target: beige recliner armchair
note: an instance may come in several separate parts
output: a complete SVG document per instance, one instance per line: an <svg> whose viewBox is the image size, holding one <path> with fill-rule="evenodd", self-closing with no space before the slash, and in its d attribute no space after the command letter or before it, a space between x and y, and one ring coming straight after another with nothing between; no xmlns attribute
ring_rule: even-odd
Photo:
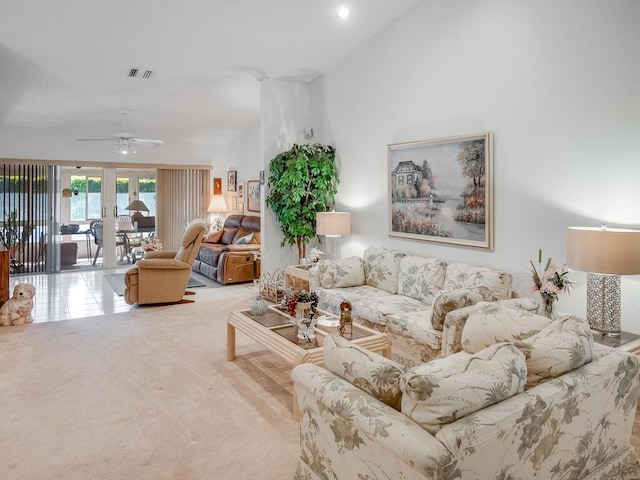
<svg viewBox="0 0 640 480"><path fill-rule="evenodd" d="M205 221L201 219L195 219L187 225L180 248L178 252L161 251L146 252L145 259L139 261L125 273L125 285L124 300L131 305L136 303L140 305L147 304L182 302L192 269L192 266L206 229Z"/></svg>

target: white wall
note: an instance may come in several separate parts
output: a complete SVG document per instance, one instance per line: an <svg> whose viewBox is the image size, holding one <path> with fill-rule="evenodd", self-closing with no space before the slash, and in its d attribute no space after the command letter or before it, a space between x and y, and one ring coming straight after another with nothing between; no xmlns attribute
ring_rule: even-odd
<svg viewBox="0 0 640 480"><path fill-rule="evenodd" d="M640 98L637 81L640 76L640 58L636 52L640 43L640 2L632 0L494 1L424 1L314 83L312 92L323 99L325 141L336 146L342 170L337 205L352 212L352 235L343 242L343 254L361 254L364 248L377 245L445 259L501 267L514 274L518 288L526 293L529 283L528 260L536 258L539 247L559 263L566 259L566 227L571 226L596 226L605 221L611 226L640 227L640 162L638 144L640 137ZM494 133L494 251L388 237L387 144L485 132ZM640 277L623 277L623 328L640 334ZM586 316L586 274L574 271L575 289L570 296L562 295L558 310Z"/></svg>
<svg viewBox="0 0 640 480"><path fill-rule="evenodd" d="M260 122L256 123L245 130L226 145L223 153L212 158L212 178L221 176L223 187L222 192L227 202L228 214L243 214L260 215L259 213L247 211L247 180L259 180L259 172L262 168L262 158L260 140ZM243 185L243 196L241 199L239 190L233 192L227 191L229 170L235 170L237 174L237 186ZM233 196L238 203L238 210L231 210ZM240 210L240 203L244 204L244 212Z"/></svg>
<svg viewBox="0 0 640 480"><path fill-rule="evenodd" d="M269 178L269 162L278 154L289 149L294 143L303 144L310 142L304 136L304 128L320 128L321 111L316 103L312 103L309 85L300 82L269 79L264 79L261 83L261 139L263 164L267 183ZM280 268L297 263L298 259L297 249L295 245L291 248L287 245L281 248L282 236L279 225L271 209L265 207L263 202L264 211L262 216L261 229L262 252L261 267L263 272L273 272L276 268ZM266 187L262 192L263 200L265 195ZM321 140L314 136L313 142Z"/></svg>

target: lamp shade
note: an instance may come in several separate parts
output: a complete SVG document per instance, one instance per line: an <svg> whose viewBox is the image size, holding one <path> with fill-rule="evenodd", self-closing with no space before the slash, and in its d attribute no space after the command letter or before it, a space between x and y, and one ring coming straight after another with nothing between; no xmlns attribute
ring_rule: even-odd
<svg viewBox="0 0 640 480"><path fill-rule="evenodd" d="M350 213L346 212L320 212L316 213L316 235L335 236L347 235L350 234Z"/></svg>
<svg viewBox="0 0 640 480"><path fill-rule="evenodd" d="M608 228L568 227L567 254L567 265L576 270L601 274L624 275L631 275L640 274L640 231L636 230Z"/></svg>
<svg viewBox="0 0 640 480"><path fill-rule="evenodd" d="M132 210L139 211L144 211L148 212L149 208L145 205L143 201L139 200L133 200L126 208L125 206L125 210L132 211Z"/></svg>
<svg viewBox="0 0 640 480"><path fill-rule="evenodd" d="M223 195L217 194L212 196L210 203L208 207L207 211L211 213L225 213L228 211L225 199Z"/></svg>

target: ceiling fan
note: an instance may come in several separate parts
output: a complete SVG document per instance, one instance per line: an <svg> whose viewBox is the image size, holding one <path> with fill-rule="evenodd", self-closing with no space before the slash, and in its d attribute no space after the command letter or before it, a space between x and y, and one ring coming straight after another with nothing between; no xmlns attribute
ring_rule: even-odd
<svg viewBox="0 0 640 480"><path fill-rule="evenodd" d="M112 137L94 138L81 138L76 141L114 141L115 143L113 150L113 153L119 155L127 155L136 153L135 145L154 146L158 146L164 142L158 139L146 139L136 138L130 133L126 131L125 122L127 110L119 110L122 117L122 129L120 132L116 132Z"/></svg>

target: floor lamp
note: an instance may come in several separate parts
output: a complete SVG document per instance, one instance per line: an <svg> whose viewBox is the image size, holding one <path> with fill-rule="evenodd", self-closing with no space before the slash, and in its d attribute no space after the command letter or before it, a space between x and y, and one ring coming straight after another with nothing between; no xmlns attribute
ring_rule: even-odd
<svg viewBox="0 0 640 480"><path fill-rule="evenodd" d="M346 212L338 212L332 211L330 212L320 212L316 213L316 235L324 235L327 239L328 258L334 259L339 259L341 251L340 236L350 234L350 213Z"/></svg>
<svg viewBox="0 0 640 480"><path fill-rule="evenodd" d="M607 228L605 224L599 228L577 227L568 227L567 264L573 269L587 272L587 318L591 329L608 336L619 337L621 332L621 308L620 275L633 275L640 274L640 231L636 230Z"/></svg>

